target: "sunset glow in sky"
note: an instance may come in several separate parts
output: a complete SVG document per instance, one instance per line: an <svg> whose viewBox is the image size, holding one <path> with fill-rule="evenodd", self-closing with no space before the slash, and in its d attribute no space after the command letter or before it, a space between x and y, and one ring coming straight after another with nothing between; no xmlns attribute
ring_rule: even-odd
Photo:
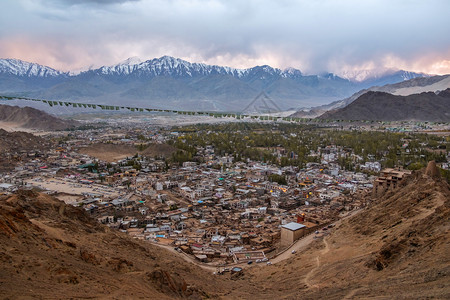
<svg viewBox="0 0 450 300"><path fill-rule="evenodd" d="M341 74L365 70L401 69L434 74L450 74L450 1L446 0L221 0L1 0L0 5L0 58L16 58L49 66L63 71L84 69L115 64L135 55L142 60L168 55L181 58L189 61L243 68L267 64L278 68L295 67L306 73L318 73L326 71Z"/></svg>

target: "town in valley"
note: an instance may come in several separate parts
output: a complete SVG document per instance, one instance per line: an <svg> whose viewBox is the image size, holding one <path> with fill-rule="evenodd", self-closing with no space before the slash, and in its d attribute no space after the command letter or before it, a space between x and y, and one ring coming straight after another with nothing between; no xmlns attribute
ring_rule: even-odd
<svg viewBox="0 0 450 300"><path fill-rule="evenodd" d="M332 229L335 222L369 205L373 196L394 188L406 177L430 160L435 160L448 175L450 156L445 150L449 143L448 124L442 123L385 122L321 124L317 123L299 124L282 120L262 121L224 121L206 124L184 122L187 116L174 124L152 124L142 115L133 122L116 119L100 120L66 131L44 132L39 133L49 143L43 148L33 147L1 154L14 165L3 164L0 187L6 195L18 189L36 189L52 195L68 204L82 208L100 223L141 240L174 250L199 264L216 267L219 273L231 266L242 266L253 263L270 264L270 260L287 251L300 239L309 236L320 239Z"/></svg>

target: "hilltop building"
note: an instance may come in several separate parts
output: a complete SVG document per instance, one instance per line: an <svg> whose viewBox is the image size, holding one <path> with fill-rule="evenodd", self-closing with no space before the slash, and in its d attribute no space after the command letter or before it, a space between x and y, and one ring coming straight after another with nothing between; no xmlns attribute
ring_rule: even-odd
<svg viewBox="0 0 450 300"><path fill-rule="evenodd" d="M412 174L412 170L405 170L400 168L396 169L392 168L386 168L381 171L379 177L375 181L373 187L373 191L375 195L382 193L389 189L395 189L401 181Z"/></svg>

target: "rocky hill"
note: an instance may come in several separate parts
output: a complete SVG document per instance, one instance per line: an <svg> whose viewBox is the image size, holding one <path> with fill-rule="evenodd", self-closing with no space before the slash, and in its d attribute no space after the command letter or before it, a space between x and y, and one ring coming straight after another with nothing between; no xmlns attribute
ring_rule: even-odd
<svg viewBox="0 0 450 300"><path fill-rule="evenodd" d="M367 89L363 89L355 93L350 97L327 104L298 111L292 115L293 117L308 118L315 118L329 111L340 109L347 106L364 94L371 91L374 92L384 92L395 95L407 96L412 94L416 94L426 92L438 92L450 88L450 75L445 75L441 76L421 77L414 77L411 79L392 84L379 85L375 85Z"/></svg>
<svg viewBox="0 0 450 300"><path fill-rule="evenodd" d="M64 120L51 115L43 111L34 108L28 107L22 107L6 105L0 105L0 122L5 122L11 124L13 124L17 127L28 129L41 130L62 130L74 127L79 123L72 120Z"/></svg>
<svg viewBox="0 0 450 300"><path fill-rule="evenodd" d="M0 261L1 265L0 280L0 293L4 299L34 299L49 298L53 299L86 298L133 299L139 298L152 299L167 299L180 298L199 299L207 297L215 298L216 293L225 289L210 279L211 275L191 264L187 263L170 253L144 242L133 239L121 233L113 231L92 219L81 209L66 205L62 202L47 195L28 191L21 191L17 194L0 198ZM214 286L209 286L204 282L211 282Z"/></svg>
<svg viewBox="0 0 450 300"><path fill-rule="evenodd" d="M332 111L329 111L320 116L321 119L350 120L370 120L393 121L402 120L421 121L450 122L450 88L438 93L430 92L408 95L410 96L398 96L383 92L376 92L370 91L362 95L346 107Z"/></svg>

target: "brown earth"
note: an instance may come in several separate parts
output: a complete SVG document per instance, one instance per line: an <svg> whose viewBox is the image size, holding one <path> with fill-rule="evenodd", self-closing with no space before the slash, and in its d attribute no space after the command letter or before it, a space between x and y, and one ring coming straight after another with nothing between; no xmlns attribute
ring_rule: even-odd
<svg viewBox="0 0 450 300"><path fill-rule="evenodd" d="M450 192L448 184L439 178L425 175L423 170L411 177L407 184L395 191L390 192L374 200L369 208L346 220L328 236L311 244L308 249L283 263L266 268L254 269L248 275L251 283L261 288L261 299L277 298L298 299L417 299L429 298L450 299L450 221ZM242 295L241 289L231 292L231 297L238 298ZM428 170L432 175L436 172Z"/></svg>
<svg viewBox="0 0 450 300"><path fill-rule="evenodd" d="M65 120L58 118L43 111L34 108L28 107L22 107L6 105L0 105L0 121L8 122L9 123L14 124L18 127L37 130L62 130L77 126L80 124L76 121L70 120Z"/></svg>
<svg viewBox="0 0 450 300"><path fill-rule="evenodd" d="M149 144L147 148L144 151L140 152L138 152L144 156L150 157L159 156L169 157L178 150L177 149L177 148L167 144Z"/></svg>
<svg viewBox="0 0 450 300"><path fill-rule="evenodd" d="M18 154L22 151L26 151L26 152L38 150L43 151L49 149L50 143L46 140L40 137L34 135L30 133L22 132L8 132L0 128L0 170L1 172L12 170L22 158ZM5 155L10 152L11 156Z"/></svg>
<svg viewBox="0 0 450 300"><path fill-rule="evenodd" d="M205 285L211 275L193 264L189 264L167 252L142 241L135 240L119 232L114 231L94 221L82 210L65 204L50 196L29 191L20 191L20 193L0 199L0 293L2 299L66 299L71 298L140 299L164 299L183 298L198 299L206 297L216 298L225 288L215 283L211 286Z"/></svg>
<svg viewBox="0 0 450 300"><path fill-rule="evenodd" d="M167 144L149 144L147 148L143 151L138 151L137 148L131 145L112 144L102 143L96 143L83 148L79 148L79 152L108 162L114 162L123 159L127 157L131 157L138 153L148 157L160 156L169 157L172 153L176 152L176 148L173 147Z"/></svg>
<svg viewBox="0 0 450 300"><path fill-rule="evenodd" d="M310 246L286 259L270 266L254 264L240 275L213 276L210 272L184 261L174 254L140 241L134 240L119 232L115 232L93 221L81 210L64 204L47 195L24 192L0 199L0 293L5 298L96 298L119 299L153 298L160 299L181 297L223 299L397 299L450 298L450 221L450 194L449 185L437 176L430 177L423 170L408 178L398 190L388 192L381 197L370 199L370 206L354 216L344 220L325 237L313 241ZM427 173L435 174L430 165Z"/></svg>
<svg viewBox="0 0 450 300"><path fill-rule="evenodd" d="M89 155L89 156L97 158L104 161L110 162L114 162L118 160L124 159L124 158L133 156L138 152L135 146L127 145L111 144L99 143L95 143L97 144L92 144L86 147L81 148L77 151L80 153Z"/></svg>
<svg viewBox="0 0 450 300"><path fill-rule="evenodd" d="M5 152L15 152L37 150L43 150L48 148L46 140L40 137L34 135L30 133L22 132L8 132L0 128L0 151Z"/></svg>

